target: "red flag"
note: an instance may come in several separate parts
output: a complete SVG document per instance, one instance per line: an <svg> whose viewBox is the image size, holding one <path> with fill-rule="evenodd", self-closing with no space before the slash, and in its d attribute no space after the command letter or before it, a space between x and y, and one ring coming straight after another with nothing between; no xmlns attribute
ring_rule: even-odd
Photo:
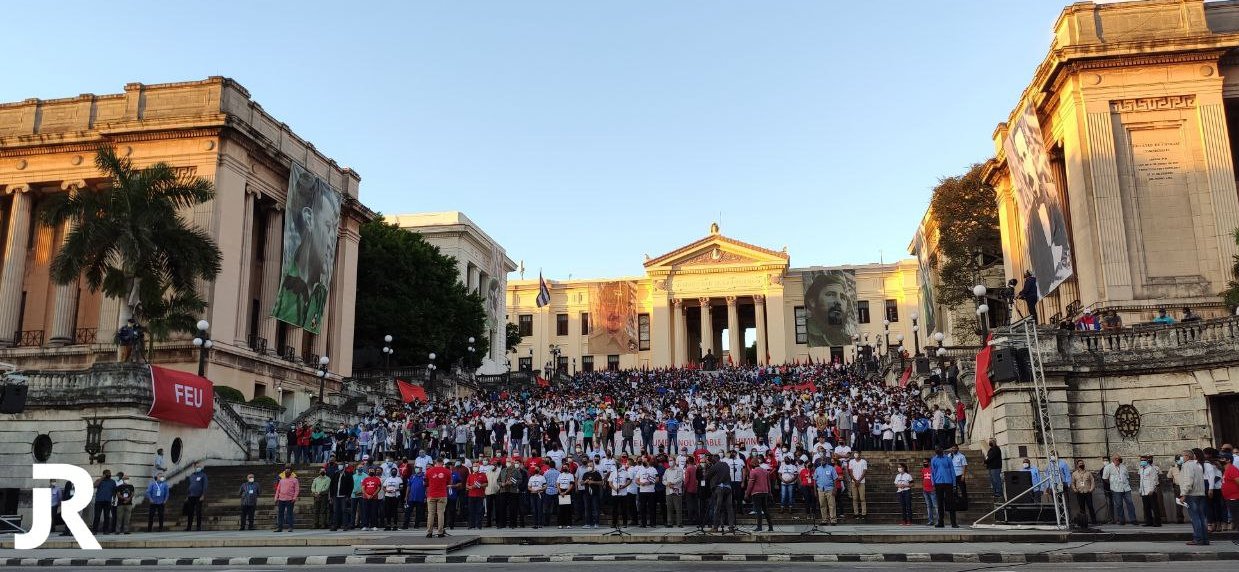
<svg viewBox="0 0 1239 572"><path fill-rule="evenodd" d="M728 352L727 359L727 361L728 365L732 365L733 363L731 352Z"/></svg>
<svg viewBox="0 0 1239 572"><path fill-rule="evenodd" d="M988 374L988 369L991 359L991 347L989 343L992 337L992 333L985 339L985 347L977 354L976 361L975 381L977 397L980 408L987 408L991 401L994 393L994 389Z"/></svg>
<svg viewBox="0 0 1239 572"><path fill-rule="evenodd" d="M408 403L415 401L428 401L428 397L424 388L420 385L413 384L402 380L397 379L398 388L400 392L403 402Z"/></svg>
<svg viewBox="0 0 1239 572"><path fill-rule="evenodd" d="M161 420L174 422L201 428L207 428L212 420L214 411L214 395L212 382L194 374L150 365L153 399L148 415Z"/></svg>
<svg viewBox="0 0 1239 572"><path fill-rule="evenodd" d="M536 384L540 387L549 387L550 384L548 380L545 379L541 376L535 376Z"/></svg>
<svg viewBox="0 0 1239 572"><path fill-rule="evenodd" d="M905 387L910 379L911 375L912 375L913 367L909 366L903 373L900 379L899 383L901 387Z"/></svg>

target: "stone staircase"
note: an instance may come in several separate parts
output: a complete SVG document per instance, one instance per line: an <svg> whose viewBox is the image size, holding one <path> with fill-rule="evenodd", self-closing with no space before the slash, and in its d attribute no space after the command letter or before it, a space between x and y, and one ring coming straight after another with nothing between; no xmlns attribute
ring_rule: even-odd
<svg viewBox="0 0 1239 572"><path fill-rule="evenodd" d="M237 530L240 526L240 511L238 490L246 475L253 472L263 491L255 516L255 528L271 528L275 521L275 506L272 498L276 476L282 465L237 465L233 466L208 466L205 470L210 480L203 520L204 530ZM920 469L922 460L931 453L915 451L861 453L870 462L867 483L868 518L863 522L877 524L893 524L899 522L898 507L893 481L898 462L906 463L914 477L912 495L914 523L925 523L925 508L920 492ZM960 514L961 525L983 515L995 506L988 477L980 453L966 451L969 463L966 473L967 487L970 507L968 511ZM294 467L301 482L302 498L295 506L296 527L309 529L313 523L313 500L309 494L311 482L317 474L318 465ZM172 530L185 528L185 520L181 513L188 485L184 482L174 485L166 510L166 526ZM776 507L772 516L777 525L809 524L811 519L805 512L805 507L798 497L790 513L781 513ZM144 502L135 508L131 523L135 530L144 530L149 506ZM839 511L845 522L854 522L850 497L840 496ZM747 507L742 513L737 513L738 524L750 525L753 521ZM773 499L777 506L777 488ZM604 516L610 507L604 507Z"/></svg>

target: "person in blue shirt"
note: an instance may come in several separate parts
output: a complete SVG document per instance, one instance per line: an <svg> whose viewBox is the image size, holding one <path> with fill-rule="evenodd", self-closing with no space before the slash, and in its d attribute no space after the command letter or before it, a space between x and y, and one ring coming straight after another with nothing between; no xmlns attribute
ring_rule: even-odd
<svg viewBox="0 0 1239 572"><path fill-rule="evenodd" d="M115 516L115 508L112 504L116 486L116 482L113 478L110 470L104 470L101 477L95 482L94 515L91 531L96 534L106 534L111 533L114 526ZM102 528L99 527L102 516Z"/></svg>
<svg viewBox="0 0 1239 572"><path fill-rule="evenodd" d="M1165 308L1160 308L1158 311L1158 316L1151 321L1156 324L1167 324L1167 325L1176 323L1173 317L1169 316Z"/></svg>
<svg viewBox="0 0 1239 572"><path fill-rule="evenodd" d="M156 477L148 486L146 490L146 498L149 504L148 513L148 521L147 532L152 532L154 517L156 513L158 514L159 528L161 532L165 530L165 506L169 496L169 488L163 473L159 473Z"/></svg>
<svg viewBox="0 0 1239 572"><path fill-rule="evenodd" d="M819 458L814 473L815 490L820 510L821 525L835 525L837 521L835 489L838 476L834 466L823 458Z"/></svg>
<svg viewBox="0 0 1239 572"><path fill-rule="evenodd" d="M1030 473L1032 487L1032 491L1038 493L1043 492L1049 486L1049 482L1042 483L1043 478L1040 469L1031 463L1030 458L1024 458L1022 464L1022 470ZM1026 495L1022 502L1034 502L1038 499Z"/></svg>
<svg viewBox="0 0 1239 572"><path fill-rule="evenodd" d="M188 478L189 484L186 505L186 531L189 531L196 521L196 527L198 531L202 531L202 505L208 483L208 479L200 463L194 463L194 470Z"/></svg>
<svg viewBox="0 0 1239 572"><path fill-rule="evenodd" d="M536 523L541 526L549 526L550 516L558 512L558 507L557 502L558 492L557 481L559 476L559 472L556 468L554 461L548 461L548 467L543 474L546 480L546 489L543 496L544 514L545 522Z"/></svg>
<svg viewBox="0 0 1239 572"><path fill-rule="evenodd" d="M678 437L678 431L680 424L675 416L667 418L665 425L667 436L667 450L673 453L679 450Z"/></svg>
<svg viewBox="0 0 1239 572"><path fill-rule="evenodd" d="M944 511L949 512L952 528L958 528L955 503L955 487L956 477L953 463L950 457L946 456L940 447L935 450L935 455L931 460L931 470L937 504L937 523L935 527L944 528Z"/></svg>
<svg viewBox="0 0 1239 572"><path fill-rule="evenodd" d="M421 527L426 515L426 501L425 478L420 469L414 467L414 473L408 478L406 504L403 525L403 529L409 530L411 520L415 529Z"/></svg>

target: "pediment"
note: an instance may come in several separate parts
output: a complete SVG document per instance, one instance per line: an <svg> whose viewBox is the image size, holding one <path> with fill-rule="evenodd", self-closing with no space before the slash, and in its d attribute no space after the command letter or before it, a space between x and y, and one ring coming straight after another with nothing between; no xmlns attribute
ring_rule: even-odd
<svg viewBox="0 0 1239 572"><path fill-rule="evenodd" d="M658 269L668 269L704 266L741 266L774 265L786 266L790 258L785 251L775 251L749 244L717 234L711 235L658 257L646 261L644 265L647 271Z"/></svg>

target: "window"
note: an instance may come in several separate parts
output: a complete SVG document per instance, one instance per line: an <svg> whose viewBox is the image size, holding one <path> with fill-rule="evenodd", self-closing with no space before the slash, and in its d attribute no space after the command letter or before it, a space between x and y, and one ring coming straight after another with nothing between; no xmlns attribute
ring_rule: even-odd
<svg viewBox="0 0 1239 572"><path fill-rule="evenodd" d="M531 372L532 370L532 357L520 357L518 360L518 371Z"/></svg>
<svg viewBox="0 0 1239 572"><path fill-rule="evenodd" d="M587 355L582 357L581 363L583 372L590 372L594 371L594 359L592 355Z"/></svg>
<svg viewBox="0 0 1239 572"><path fill-rule="evenodd" d="M568 336L568 314L556 314L556 336Z"/></svg>
<svg viewBox="0 0 1239 572"><path fill-rule="evenodd" d="M580 332L582 336L588 336L590 332L589 315L586 311L580 314L581 329Z"/></svg>
<svg viewBox="0 0 1239 572"><path fill-rule="evenodd" d="M830 359L831 363L842 363L844 359L844 348L840 346L832 346L830 349Z"/></svg>
<svg viewBox="0 0 1239 572"><path fill-rule="evenodd" d="M650 318L649 314L640 314L638 317L638 337L639 345L638 349L642 351L650 349Z"/></svg>
<svg viewBox="0 0 1239 572"><path fill-rule="evenodd" d="M803 306L798 306L794 308L795 332L795 340L797 344L807 344L807 317L805 309Z"/></svg>
<svg viewBox="0 0 1239 572"><path fill-rule="evenodd" d="M607 355L607 366L608 370L613 371L617 371L619 368L619 355Z"/></svg>
<svg viewBox="0 0 1239 572"><path fill-rule="evenodd" d="M557 366L557 371L561 373L568 373L569 358L564 356L559 356Z"/></svg>
<svg viewBox="0 0 1239 572"><path fill-rule="evenodd" d="M857 311L858 323L865 324L870 323L869 301L857 301Z"/></svg>
<svg viewBox="0 0 1239 572"><path fill-rule="evenodd" d="M887 299L885 302L885 319L893 323L899 322L898 304L897 300Z"/></svg>
<svg viewBox="0 0 1239 572"><path fill-rule="evenodd" d="M524 337L533 335L533 316L530 314L522 314L518 316L518 332L520 336Z"/></svg>

